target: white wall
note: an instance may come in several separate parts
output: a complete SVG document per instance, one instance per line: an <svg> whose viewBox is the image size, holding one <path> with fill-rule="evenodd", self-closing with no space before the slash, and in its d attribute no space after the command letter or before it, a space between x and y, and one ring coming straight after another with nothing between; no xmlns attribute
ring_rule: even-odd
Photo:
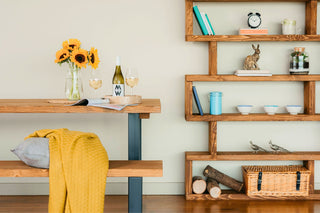
<svg viewBox="0 0 320 213"><path fill-rule="evenodd" d="M184 12L184 0L126 0L108 1L94 0L90 1L1 0L0 5L0 60L1 64L0 91L0 98L64 98L64 71L54 63L55 53L61 46L62 41L72 38L78 38L82 43L82 48L89 49L92 45L98 49L101 61L100 68L103 72L104 79L103 94L111 94L111 80L114 71L115 57L120 54L124 70L129 66L138 67L141 81L135 91L145 98L161 98L162 114L152 114L149 120L143 120L143 159L161 159L164 163L164 176L160 178L144 178L144 194L184 194L184 151L206 151L208 138L207 123L201 122L186 122L184 118L184 74L206 74L208 65L207 44L198 42L185 42ZM110 159L127 159L127 115L79 114L0 114L0 131L1 135L0 150L0 160L13 160L17 159L9 150L22 141L24 137L38 129L47 128L68 128L74 130L95 132L100 137L108 152ZM319 122L218 122L218 150L248 150L248 143L250 139L264 147L269 139L292 150L319 150L320 126ZM204 109L208 112L207 95L209 91L218 90L223 92L223 112L235 112L234 105L252 103L258 107L269 103L281 105L303 103L303 88L301 83L291 82L280 83L270 82L226 83L196 83ZM262 12L264 25L274 34L279 33L279 21L290 16L298 21L299 27L303 28L304 18L304 5L297 3L265 3L261 4L243 3L199 3L200 8L208 13L217 34L234 34L239 25L246 23L245 17L249 9L256 9ZM318 73L320 49L318 43L260 42L261 56L259 64L264 69L270 69L274 74L287 73L289 51L295 46L305 46L310 55L311 74ZM218 73L230 74L241 66L245 56L252 53L251 43L218 43ZM48 194L48 180L44 178L0 178L0 194ZM241 178L240 165L260 162L194 162L194 174L199 174L208 163L237 178ZM107 193L112 194L126 193L126 178L108 178ZM89 70L82 70L86 90ZM318 165L316 175L316 184L320 185ZM319 112L319 93L317 95L317 112Z"/></svg>

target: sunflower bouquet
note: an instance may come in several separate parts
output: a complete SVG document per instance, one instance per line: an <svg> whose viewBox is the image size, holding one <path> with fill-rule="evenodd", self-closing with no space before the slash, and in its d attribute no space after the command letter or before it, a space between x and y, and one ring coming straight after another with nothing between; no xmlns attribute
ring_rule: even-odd
<svg viewBox="0 0 320 213"><path fill-rule="evenodd" d="M82 68L86 68L87 64L93 68L93 70L97 68L100 61L98 55L97 50L93 46L89 51L85 50L80 47L81 43L78 39L70 39L63 42L62 47L64 47L56 52L56 58L55 63L60 65L66 62L69 66L69 69L71 73L72 79L71 87L66 89L66 95L69 100L80 100L80 93L82 93L82 84L79 78L79 70Z"/></svg>

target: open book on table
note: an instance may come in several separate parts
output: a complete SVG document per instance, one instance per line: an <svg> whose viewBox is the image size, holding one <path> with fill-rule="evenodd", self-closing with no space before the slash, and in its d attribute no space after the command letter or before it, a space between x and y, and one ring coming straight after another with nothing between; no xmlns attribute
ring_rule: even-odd
<svg viewBox="0 0 320 213"><path fill-rule="evenodd" d="M82 99L71 105L72 106L91 106L104 108L117 110L119 111L126 107L127 106L133 106L138 104L128 104L124 105L110 104L110 103L109 99Z"/></svg>

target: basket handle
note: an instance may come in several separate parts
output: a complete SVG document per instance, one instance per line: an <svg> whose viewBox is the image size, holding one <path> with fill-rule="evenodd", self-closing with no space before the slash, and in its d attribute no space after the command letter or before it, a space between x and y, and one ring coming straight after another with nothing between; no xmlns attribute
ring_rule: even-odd
<svg viewBox="0 0 320 213"><path fill-rule="evenodd" d="M258 179L258 185L257 188L259 192L261 190L262 176L262 172L259 172Z"/></svg>
<svg viewBox="0 0 320 213"><path fill-rule="evenodd" d="M301 175L300 171L297 171L297 177L296 186L296 190L299 191L300 189L300 183Z"/></svg>

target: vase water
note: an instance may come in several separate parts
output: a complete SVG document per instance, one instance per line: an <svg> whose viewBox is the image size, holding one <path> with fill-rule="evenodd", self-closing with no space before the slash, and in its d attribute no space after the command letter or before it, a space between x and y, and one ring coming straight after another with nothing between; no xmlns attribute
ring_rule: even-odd
<svg viewBox="0 0 320 213"><path fill-rule="evenodd" d="M78 67L70 63L69 65L69 69L67 70L65 86L65 93L68 100L80 100L83 95L83 88L80 70Z"/></svg>

